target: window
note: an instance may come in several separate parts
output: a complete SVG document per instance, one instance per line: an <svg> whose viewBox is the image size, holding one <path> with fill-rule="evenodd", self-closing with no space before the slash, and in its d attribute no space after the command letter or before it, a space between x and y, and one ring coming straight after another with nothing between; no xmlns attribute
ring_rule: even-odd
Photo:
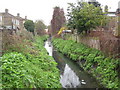
<svg viewBox="0 0 120 90"><path fill-rule="evenodd" d="M0 16L0 22L2 22L2 16Z"/></svg>
<svg viewBox="0 0 120 90"><path fill-rule="evenodd" d="M16 24L15 21L15 19L12 19L12 23L15 24Z"/></svg>
<svg viewBox="0 0 120 90"><path fill-rule="evenodd" d="M16 25L19 25L19 20L16 20Z"/></svg>

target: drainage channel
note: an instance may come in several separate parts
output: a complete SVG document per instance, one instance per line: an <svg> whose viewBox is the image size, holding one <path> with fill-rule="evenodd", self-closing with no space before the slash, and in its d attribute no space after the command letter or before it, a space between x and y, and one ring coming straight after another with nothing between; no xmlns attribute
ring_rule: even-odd
<svg viewBox="0 0 120 90"><path fill-rule="evenodd" d="M63 88L103 88L102 85L99 84L96 80L96 79L86 72L77 64L65 56L61 53L60 54L57 50L53 49L53 47L51 41L48 39L45 43L45 47L51 57L52 55L53 57L58 64L57 68L58 67L60 71L60 82Z"/></svg>

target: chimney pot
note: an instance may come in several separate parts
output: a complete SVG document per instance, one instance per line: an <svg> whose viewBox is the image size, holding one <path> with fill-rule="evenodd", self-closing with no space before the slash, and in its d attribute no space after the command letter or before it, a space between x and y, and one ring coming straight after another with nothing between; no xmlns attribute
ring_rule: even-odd
<svg viewBox="0 0 120 90"><path fill-rule="evenodd" d="M27 16L25 16L25 21L27 18Z"/></svg>
<svg viewBox="0 0 120 90"><path fill-rule="evenodd" d="M20 17L20 15L21 14L17 13L17 16Z"/></svg>
<svg viewBox="0 0 120 90"><path fill-rule="evenodd" d="M8 13L8 9L5 9L5 13Z"/></svg>

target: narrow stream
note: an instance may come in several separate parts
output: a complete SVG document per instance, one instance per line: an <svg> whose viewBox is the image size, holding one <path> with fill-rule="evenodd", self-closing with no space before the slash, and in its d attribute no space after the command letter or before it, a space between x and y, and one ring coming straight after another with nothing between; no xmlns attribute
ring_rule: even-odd
<svg viewBox="0 0 120 90"><path fill-rule="evenodd" d="M60 82L63 88L102 88L102 86L97 82L95 78L94 78L86 72L77 64L62 54L57 51L58 50L53 49L53 47L51 41L48 39L45 43L45 47L48 52L50 56L53 56L55 60L58 64L57 68L58 67L60 71Z"/></svg>

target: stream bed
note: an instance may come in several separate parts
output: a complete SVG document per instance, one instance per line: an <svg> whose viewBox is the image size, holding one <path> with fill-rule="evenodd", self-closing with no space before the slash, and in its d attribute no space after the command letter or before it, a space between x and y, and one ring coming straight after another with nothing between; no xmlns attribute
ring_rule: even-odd
<svg viewBox="0 0 120 90"><path fill-rule="evenodd" d="M45 43L45 47L51 57L52 55L53 57L58 64L58 66L57 66L60 71L60 82L63 88L103 88L96 80L96 79L82 69L79 65L68 58L61 53L59 52L54 48L53 47L51 41L48 39Z"/></svg>

